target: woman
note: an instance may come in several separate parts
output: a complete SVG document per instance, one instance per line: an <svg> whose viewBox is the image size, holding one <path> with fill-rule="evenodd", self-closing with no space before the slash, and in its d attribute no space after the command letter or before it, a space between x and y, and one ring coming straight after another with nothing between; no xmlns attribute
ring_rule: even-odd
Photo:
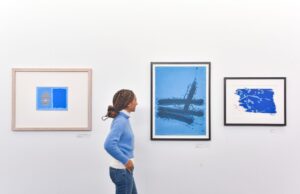
<svg viewBox="0 0 300 194"><path fill-rule="evenodd" d="M110 131L105 141L104 145L105 149L112 157L110 165L110 176L112 181L116 187L116 194L137 194L136 186L133 175L134 163L134 153L133 155L134 147L134 136L129 121L130 113L135 111L137 105L137 101L134 93L130 90L122 89L115 94L113 98L113 106L108 106L108 110L106 116L102 119L104 120L108 118L113 118Z"/></svg>

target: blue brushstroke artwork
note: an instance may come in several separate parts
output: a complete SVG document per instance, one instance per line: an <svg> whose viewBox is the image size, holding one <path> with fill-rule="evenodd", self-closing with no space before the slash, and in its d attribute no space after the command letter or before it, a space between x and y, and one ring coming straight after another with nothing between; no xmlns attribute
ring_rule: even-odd
<svg viewBox="0 0 300 194"><path fill-rule="evenodd" d="M182 67L184 66L174 67L161 66L159 67L155 67L155 135L183 135L181 136L190 135L206 135L206 96L206 67L198 66L190 66Z"/></svg>
<svg viewBox="0 0 300 194"><path fill-rule="evenodd" d="M36 90L36 109L38 110L57 111L64 111L68 110L68 88L66 87L37 87Z"/></svg>
<svg viewBox="0 0 300 194"><path fill-rule="evenodd" d="M246 88L242 89L237 89L235 94L239 96L239 105L244 108L245 112L258 113L264 113L275 114L276 112L276 108L274 100L274 91L271 89L253 89Z"/></svg>

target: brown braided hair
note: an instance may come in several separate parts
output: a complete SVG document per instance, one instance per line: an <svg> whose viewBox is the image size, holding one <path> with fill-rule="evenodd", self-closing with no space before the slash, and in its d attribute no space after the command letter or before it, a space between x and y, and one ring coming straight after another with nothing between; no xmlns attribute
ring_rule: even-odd
<svg viewBox="0 0 300 194"><path fill-rule="evenodd" d="M118 115L120 111L126 108L129 104L131 102L134 100L135 96L134 92L130 90L126 89L121 89L114 94L113 99L113 105L109 105L107 110L107 114L101 118L103 119L101 120L105 120L108 118L114 118Z"/></svg>

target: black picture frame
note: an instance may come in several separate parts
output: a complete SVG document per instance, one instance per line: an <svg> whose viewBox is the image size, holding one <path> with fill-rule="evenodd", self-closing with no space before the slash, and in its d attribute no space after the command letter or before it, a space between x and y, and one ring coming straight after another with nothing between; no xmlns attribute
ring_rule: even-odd
<svg viewBox="0 0 300 194"><path fill-rule="evenodd" d="M224 125L227 126L287 126L286 105L286 77L224 77Z"/></svg>
<svg viewBox="0 0 300 194"><path fill-rule="evenodd" d="M210 106L211 98L210 94L211 88L211 62L151 62L151 135L150 133L151 140L178 140L207 141L211 140L211 110ZM199 80L205 80L205 83L199 83ZM159 95L165 97L160 99ZM189 85L189 90L187 87L187 82ZM203 87L200 86L205 85L205 91ZM165 89L155 89L161 87ZM189 103L187 103L186 99L189 99ZM196 71L195 72L191 74L192 71ZM202 96L204 98L198 98ZM195 77L188 76L190 75Z"/></svg>

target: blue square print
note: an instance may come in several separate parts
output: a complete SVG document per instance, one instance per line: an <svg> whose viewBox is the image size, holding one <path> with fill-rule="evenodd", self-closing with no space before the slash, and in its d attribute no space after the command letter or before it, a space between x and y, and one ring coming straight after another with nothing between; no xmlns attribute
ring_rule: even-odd
<svg viewBox="0 0 300 194"><path fill-rule="evenodd" d="M66 109L67 107L67 89L65 88L56 88L58 89L53 89L53 108L56 109Z"/></svg>
<svg viewBox="0 0 300 194"><path fill-rule="evenodd" d="M68 88L66 87L37 87L36 90L37 94L36 95L36 109L39 110L55 111L62 110L67 110L68 108Z"/></svg>
<svg viewBox="0 0 300 194"><path fill-rule="evenodd" d="M47 110L51 109L53 105L52 104L52 92L51 88L47 87L37 87L37 110Z"/></svg>

